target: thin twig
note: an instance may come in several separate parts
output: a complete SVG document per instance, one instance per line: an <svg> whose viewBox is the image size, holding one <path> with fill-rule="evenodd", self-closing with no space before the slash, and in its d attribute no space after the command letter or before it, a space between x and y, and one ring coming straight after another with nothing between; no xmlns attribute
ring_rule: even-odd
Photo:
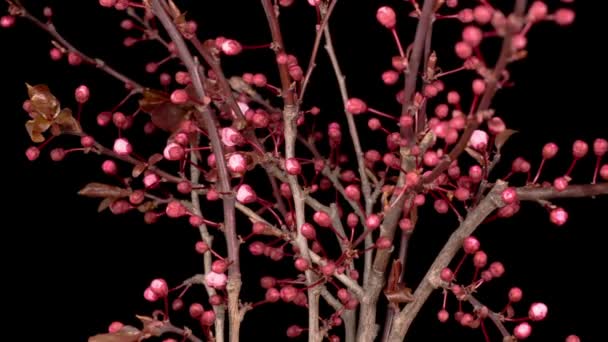
<svg viewBox="0 0 608 342"><path fill-rule="evenodd" d="M297 131L297 126L296 121L298 114L298 108L291 83L291 78L288 72L287 65L277 63L281 81L281 93L284 105L283 110L285 150L285 159L295 158L295 150ZM296 240L302 257L307 260L310 260L307 240L301 233L301 228L305 222L305 199L307 196L299 185L297 176L293 175L287 175L293 197L296 220L297 234ZM318 304L320 292L318 286L308 287L308 302L310 303L308 312L309 328L308 326L309 342L320 342L322 338L319 328L319 308ZM274 6L270 0L261 0L271 33L276 55L278 55L284 52L284 45L276 11L279 8ZM315 274L308 269L305 273L308 285L316 281Z"/></svg>
<svg viewBox="0 0 608 342"><path fill-rule="evenodd" d="M235 209L235 197L231 189L222 145L214 118L208 106L200 106L196 108L202 115L202 120L207 129L213 152L216 156L219 181L219 190L223 193L224 233L226 237L228 256L230 263L228 272L229 278L227 287L230 334L230 342L239 342L240 325L242 316L239 307L239 298L241 283L239 244L236 234ZM199 101L203 102L206 96L200 73L200 66L196 64L185 43L182 36L178 31L169 15L164 8L165 2L160 0L152 0L152 7L155 14L175 44L178 55L188 70Z"/></svg>
<svg viewBox="0 0 608 342"><path fill-rule="evenodd" d="M20 7L20 15L24 18L30 21L51 35L61 46L69 51L74 53L81 57L83 61L105 72L111 76L130 86L133 90L139 93L145 88L137 82L129 78L123 74L117 71L108 65L102 60L98 58L93 58L83 53L76 48L58 33L55 27L52 23L44 23L39 20L28 12L21 4Z"/></svg>
<svg viewBox="0 0 608 342"><path fill-rule="evenodd" d="M212 256L210 251L212 247L213 239L208 230L207 226L204 222L198 227L202 240L208 245L209 250L205 252L203 256L204 260L204 274L211 272ZM224 342L224 333L225 309L223 305L218 305L213 307L216 317L214 324L215 326L215 342ZM190 178L192 183L198 183L200 176L200 170L195 166L198 161L195 151L191 151L190 156L192 164L190 168ZM201 208L199 195L197 191L194 189L191 193L192 209L194 214L203 217L203 214ZM216 294L216 290L208 285L204 281L204 285L209 298ZM192 146L194 149L196 146Z"/></svg>
<svg viewBox="0 0 608 342"><path fill-rule="evenodd" d="M489 109L492 100L498 89L498 82L512 55L512 38L519 26L517 23L522 18L525 13L527 0L517 0L514 11L507 20L506 31L497 63L491 76L486 78L486 88L477 108L477 112L482 112ZM472 117L468 118L468 124L459 140L453 148L432 171L432 172L423 178L423 183L428 184L434 180L447 169L452 161L457 159L465 149L473 133L481 123L474 114Z"/></svg>
<svg viewBox="0 0 608 342"><path fill-rule="evenodd" d="M316 65L316 58L322 37L329 20L338 1L339 0L333 0L326 10L325 10L324 6L327 6L324 3L320 4L321 12L322 16L322 20L321 24L316 26L316 34L314 43L313 48L309 62L305 75L303 79L298 99L298 103L301 104L302 102L313 71Z"/></svg>

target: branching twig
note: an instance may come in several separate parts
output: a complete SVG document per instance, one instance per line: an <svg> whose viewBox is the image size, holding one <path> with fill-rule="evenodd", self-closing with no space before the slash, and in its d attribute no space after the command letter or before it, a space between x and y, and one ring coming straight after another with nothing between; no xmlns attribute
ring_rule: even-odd
<svg viewBox="0 0 608 342"><path fill-rule="evenodd" d="M80 51L71 44L56 31L55 26L51 23L45 24L32 15L22 6L20 8L20 15L24 18L30 21L51 35L61 46L69 51L74 53L81 57L83 61L105 72L111 76L130 86L135 92L141 92L144 88L143 86L107 65L104 61L98 58L93 58L88 56Z"/></svg>
<svg viewBox="0 0 608 342"><path fill-rule="evenodd" d="M223 194L224 228L227 244L228 257L230 261L229 271L229 279L227 287L230 334L230 341L239 342L239 336L241 315L239 307L239 296L241 285L240 260L239 253L239 243L236 236L235 213L235 198L230 186L223 149L215 121L208 106L197 106L197 110L202 114L202 119L207 129L213 152L216 156L219 181L219 189ZM196 64L183 39L160 0L152 0L152 7L154 12L175 44L178 55L189 71L199 101L204 102L205 92L201 78L199 66Z"/></svg>
<svg viewBox="0 0 608 342"><path fill-rule="evenodd" d="M313 71L316 65L316 58L322 37L326 27L327 27L329 19L338 1L339 0L333 0L329 6L325 9L325 4L320 4L321 9L322 19L321 24L316 26L316 34L314 43L313 48L309 62L305 75L303 79L298 99L298 103L301 104L302 102Z"/></svg>

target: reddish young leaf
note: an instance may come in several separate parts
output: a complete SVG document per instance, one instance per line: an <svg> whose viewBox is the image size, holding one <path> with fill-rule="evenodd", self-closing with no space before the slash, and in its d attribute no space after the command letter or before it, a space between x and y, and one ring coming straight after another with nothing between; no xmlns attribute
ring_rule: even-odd
<svg viewBox="0 0 608 342"><path fill-rule="evenodd" d="M89 337L88 342L135 342L139 341L142 336L142 332L138 329L132 326L124 326L119 330L113 333L107 333L99 334Z"/></svg>
<svg viewBox="0 0 608 342"><path fill-rule="evenodd" d="M124 197L129 195L129 191L125 189L115 186L99 183L93 182L88 184L77 193L83 196L95 198L117 198Z"/></svg>

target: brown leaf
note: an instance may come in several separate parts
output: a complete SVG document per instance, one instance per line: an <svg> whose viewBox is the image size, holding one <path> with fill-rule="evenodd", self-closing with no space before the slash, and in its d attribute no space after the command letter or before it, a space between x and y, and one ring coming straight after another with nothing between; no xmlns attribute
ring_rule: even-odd
<svg viewBox="0 0 608 342"><path fill-rule="evenodd" d="M514 309L511 305L507 305L505 315L507 318L511 318L514 317L515 313Z"/></svg>
<svg viewBox="0 0 608 342"><path fill-rule="evenodd" d="M163 158L162 154L156 153L154 154L148 158L148 164L151 166L157 163L162 160L163 160L164 156Z"/></svg>
<svg viewBox="0 0 608 342"><path fill-rule="evenodd" d="M168 1L168 2L172 17L179 17L181 14L181 12L174 2L171 0Z"/></svg>
<svg viewBox="0 0 608 342"><path fill-rule="evenodd" d="M124 326L119 330L113 333L98 334L94 336L89 337L88 342L135 342L139 341L142 334L140 330L134 327L130 326Z"/></svg>
<svg viewBox="0 0 608 342"><path fill-rule="evenodd" d="M406 287L403 283L397 285L397 289L393 291L384 291L386 297L389 302L394 304L409 303L413 301L414 297L410 288Z"/></svg>
<svg viewBox="0 0 608 342"><path fill-rule="evenodd" d="M44 142L45 138L42 134L51 126L51 122L47 120L42 116L38 115L33 119L26 122L26 129L33 143L39 143Z"/></svg>
<svg viewBox="0 0 608 342"><path fill-rule="evenodd" d="M499 151L506 142L513 134L518 133L518 131L511 129L505 129L505 130L497 135L495 139L495 144L498 151Z"/></svg>
<svg viewBox="0 0 608 342"><path fill-rule="evenodd" d="M77 193L83 196L95 198L106 198L110 197L117 198L124 197L129 195L129 191L125 189L119 187L100 183L93 182L88 184Z"/></svg>
<svg viewBox="0 0 608 342"><path fill-rule="evenodd" d="M73 117L72 112L69 108L65 108L61 110L61 111L55 119L54 121L60 128L62 133L81 133L82 129L80 125L77 120Z"/></svg>
<svg viewBox="0 0 608 342"><path fill-rule="evenodd" d="M157 206L157 204L153 201L146 201L137 207L138 211L142 212L143 213L150 211L156 208Z"/></svg>
<svg viewBox="0 0 608 342"><path fill-rule="evenodd" d="M390 273L388 278L387 283L385 290L386 291L391 292L397 289L398 284L400 280L402 269L402 265L400 261L398 260L394 260L392 264Z"/></svg>
<svg viewBox="0 0 608 342"><path fill-rule="evenodd" d="M137 163L139 164L135 165L132 171L132 177L135 178L139 177L147 168L148 166L148 164L144 163Z"/></svg>
<svg viewBox="0 0 608 342"><path fill-rule="evenodd" d="M143 98L139 100L140 109L150 115L152 123L159 128L165 131L174 132L179 129L181 124L187 117L190 111L190 106L178 105L171 103L168 93L152 89L146 89L143 93Z"/></svg>
<svg viewBox="0 0 608 342"><path fill-rule="evenodd" d="M116 199L117 198L113 198L109 197L108 198L104 198L100 203L97 210L99 212L101 212L108 208Z"/></svg>
<svg viewBox="0 0 608 342"><path fill-rule="evenodd" d="M465 150L469 155L475 159L478 163L483 165L485 161L484 162L484 158L480 153L469 147L466 147Z"/></svg>
<svg viewBox="0 0 608 342"><path fill-rule="evenodd" d="M43 116L48 120L52 120L59 114L60 108L60 103L56 98L50 91L47 85L41 84L33 86L26 83L28 94L32 105L33 111Z"/></svg>

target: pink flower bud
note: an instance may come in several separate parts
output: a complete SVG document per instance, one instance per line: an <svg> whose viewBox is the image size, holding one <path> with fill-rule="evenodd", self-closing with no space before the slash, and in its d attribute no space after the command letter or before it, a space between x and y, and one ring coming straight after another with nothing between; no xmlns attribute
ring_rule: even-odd
<svg viewBox="0 0 608 342"><path fill-rule="evenodd" d="M523 322L518 325L514 328L514 336L519 339L525 339L529 337L531 333L532 329L532 327L527 322Z"/></svg>
<svg viewBox="0 0 608 342"><path fill-rule="evenodd" d="M367 217L365 222L367 229L371 229L370 230L378 228L380 225L382 220L379 215L374 214L372 214Z"/></svg>
<svg viewBox="0 0 608 342"><path fill-rule="evenodd" d="M438 312L437 316L438 320L443 323L445 323L449 318L449 313L447 310L443 309L442 309Z"/></svg>
<svg viewBox="0 0 608 342"><path fill-rule="evenodd" d="M434 201L434 208L438 213L442 214L446 214L449 210L449 207L448 202L442 199L438 199Z"/></svg>
<svg viewBox="0 0 608 342"><path fill-rule="evenodd" d="M407 218L403 218L399 221L399 225L400 229L404 231L404 232L408 232L412 230L413 228L413 224L411 220Z"/></svg>
<svg viewBox="0 0 608 342"><path fill-rule="evenodd" d="M533 22L543 20L547 16L548 10L547 6L544 2L540 1L534 1L531 5L528 11L528 19Z"/></svg>
<svg viewBox="0 0 608 342"><path fill-rule="evenodd" d="M447 100L449 104L458 104L460 101L460 96L458 92L454 91L450 91L447 95Z"/></svg>
<svg viewBox="0 0 608 342"><path fill-rule="evenodd" d="M463 248L466 254L472 254L478 251L480 247L480 243L478 239L474 237L470 236L464 239L463 244Z"/></svg>
<svg viewBox="0 0 608 342"><path fill-rule="evenodd" d="M557 10L554 14L554 19L557 24L561 26L566 26L571 25L575 18L575 12L570 9L562 8Z"/></svg>
<svg viewBox="0 0 608 342"><path fill-rule="evenodd" d="M490 6L484 5L479 5L474 8L473 13L476 22L482 25L489 23L491 21L493 14L493 10Z"/></svg>
<svg viewBox="0 0 608 342"><path fill-rule="evenodd" d="M26 151L26 156L29 161L33 161L37 159L38 158L40 154L40 150L36 147L34 146L30 146Z"/></svg>
<svg viewBox="0 0 608 342"><path fill-rule="evenodd" d="M331 219L329 215L326 212L322 211L316 211L313 215L313 219L319 226L324 227L326 228L331 226Z"/></svg>
<svg viewBox="0 0 608 342"><path fill-rule="evenodd" d="M115 152L119 155L127 155L131 153L132 153L132 146L127 139L123 138L119 138L115 140L113 148L114 152Z"/></svg>
<svg viewBox="0 0 608 342"><path fill-rule="evenodd" d="M557 145L554 143L548 143L546 144L545 144L542 151L542 155L544 159L550 159L554 157L557 153L559 149Z"/></svg>
<svg viewBox="0 0 608 342"><path fill-rule="evenodd" d="M603 164L599 171L599 173L601 178L605 180L608 180L608 164Z"/></svg>
<svg viewBox="0 0 608 342"><path fill-rule="evenodd" d="M178 218L187 214L187 210L179 201L175 200L169 202L165 210L168 217L174 218Z"/></svg>
<svg viewBox="0 0 608 342"><path fill-rule="evenodd" d="M588 150L588 144L585 142L581 140L576 140L573 145L572 150L572 151L574 158L579 159L583 157L587 154Z"/></svg>
<svg viewBox="0 0 608 342"><path fill-rule="evenodd" d="M226 39L221 45L221 51L227 55L231 56L239 54L242 50L242 48L241 44L234 40L230 39Z"/></svg>
<svg viewBox="0 0 608 342"><path fill-rule="evenodd" d="M395 84L398 80L400 75L397 71L393 70L387 70L389 71L385 71L382 75L382 78L383 82L387 85L391 85Z"/></svg>
<svg viewBox="0 0 608 342"><path fill-rule="evenodd" d="M254 202L257 200L257 196L255 192L252 187L247 184L243 184L238 187L236 197L237 201L238 201L243 204L246 204Z"/></svg>
<svg viewBox="0 0 608 342"><path fill-rule="evenodd" d="M114 321L109 325L108 330L109 333L114 333L118 331L124 327L124 325L123 323L118 321Z"/></svg>
<svg viewBox="0 0 608 342"><path fill-rule="evenodd" d="M153 290L149 287L144 291L144 297L147 301L154 302L158 300L159 298Z"/></svg>
<svg viewBox="0 0 608 342"><path fill-rule="evenodd" d="M473 259L474 266L477 268L482 268L486 266L487 262L487 255L485 252L481 251L476 251L478 252L475 252Z"/></svg>
<svg viewBox="0 0 608 342"><path fill-rule="evenodd" d="M216 273L225 273L228 267L228 265L226 261L222 260L217 260L213 261L211 268L212 271Z"/></svg>
<svg viewBox="0 0 608 342"><path fill-rule="evenodd" d="M108 8L112 7L116 4L117 0L99 0L99 4L104 7L108 7Z"/></svg>
<svg viewBox="0 0 608 342"><path fill-rule="evenodd" d="M346 110L354 115L363 113L367 111L367 107L366 103L362 100L357 98L351 98L347 100L346 105Z"/></svg>
<svg viewBox="0 0 608 342"><path fill-rule="evenodd" d="M243 141L243 138L241 134L235 129L231 127L225 127L220 130L221 135L221 139L224 144L225 145L229 147L235 146Z"/></svg>
<svg viewBox="0 0 608 342"><path fill-rule="evenodd" d="M296 288L290 285L288 285L281 288L280 293L281 298L283 301L288 303L293 301L297 295L298 291Z"/></svg>
<svg viewBox="0 0 608 342"><path fill-rule="evenodd" d="M164 279L158 278L159 279L154 279L151 283L149 288L160 298L167 296L169 291L168 285Z"/></svg>
<svg viewBox="0 0 608 342"><path fill-rule="evenodd" d="M13 26L15 23L15 17L11 15L6 15L1 17L0 18L0 27L4 28L8 28Z"/></svg>
<svg viewBox="0 0 608 342"><path fill-rule="evenodd" d="M116 163L112 160L105 160L102 164L102 171L108 175L115 175L117 172L117 167Z"/></svg>
<svg viewBox="0 0 608 342"><path fill-rule="evenodd" d="M474 94L476 95L480 95L485 91L486 87L486 86L485 82L481 79L475 79L472 83L472 89Z"/></svg>
<svg viewBox="0 0 608 342"><path fill-rule="evenodd" d="M470 141L469 139L468 146L469 146L476 150L480 151L484 151L486 149L488 142L489 137L488 136L486 132L481 130L475 130L471 136Z"/></svg>
<svg viewBox="0 0 608 342"><path fill-rule="evenodd" d="M462 41L455 43L454 50L455 52L458 57L462 59L466 59L470 57L472 55L473 51L472 46L467 43L463 41Z"/></svg>
<svg viewBox="0 0 608 342"><path fill-rule="evenodd" d="M348 185L345 189L345 193L347 198L354 201L359 201L361 196L361 192L359 187L358 185L350 184L352 185Z"/></svg>
<svg viewBox="0 0 608 342"><path fill-rule="evenodd" d="M201 316L200 321L203 326L207 326L208 327L213 325L215 321L216 317L215 312L212 310L207 310L206 312L205 310Z"/></svg>
<svg viewBox="0 0 608 342"><path fill-rule="evenodd" d="M523 293L521 289L517 287L512 287L514 288L511 288L508 295L509 299L510 302L515 303L521 301L522 297L523 297Z"/></svg>
<svg viewBox="0 0 608 342"><path fill-rule="evenodd" d="M454 275L451 269L447 268L443 268L440 273L440 279L446 282L451 282L453 279Z"/></svg>
<svg viewBox="0 0 608 342"><path fill-rule="evenodd" d="M531 305L528 312L528 316L531 320L535 321L539 321L543 320L547 316L548 310L547 306L543 303L538 302L531 304Z"/></svg>
<svg viewBox="0 0 608 342"><path fill-rule="evenodd" d="M392 246L392 242L386 237L379 237L375 244L377 249L388 249Z"/></svg>
<svg viewBox="0 0 608 342"><path fill-rule="evenodd" d="M509 187L502 192L501 197L505 204L511 204L517 201L518 200L517 193L516 189L512 187Z"/></svg>
<svg viewBox="0 0 608 342"><path fill-rule="evenodd" d="M165 148L163 152L163 155L165 159L173 161L181 160L185 157L185 152L184 148L176 143L169 143Z"/></svg>
<svg viewBox="0 0 608 342"><path fill-rule="evenodd" d="M562 226L563 225L567 222L568 218L568 213L562 208L556 208L550 211L550 221L554 224L558 226Z"/></svg>
<svg viewBox="0 0 608 342"><path fill-rule="evenodd" d="M187 92L183 89L176 89L171 93L170 97L170 101L174 104L182 104L186 103L189 99L189 96Z"/></svg>
<svg viewBox="0 0 608 342"><path fill-rule="evenodd" d="M488 122L488 128L490 133L496 135L506 130L506 126L504 122L501 118L497 117L492 117Z"/></svg>
<svg viewBox="0 0 608 342"><path fill-rule="evenodd" d="M75 91L75 98L78 103L82 104L87 102L90 96L90 92L88 87L86 85L82 85L78 87L77 87Z"/></svg>
<svg viewBox="0 0 608 342"><path fill-rule="evenodd" d="M498 278L502 276L504 274L505 270L503 264L499 262L494 262L489 266L489 270L491 274L494 278Z"/></svg>
<svg viewBox="0 0 608 342"><path fill-rule="evenodd" d="M204 254L205 253L209 250L209 246L206 242L202 241L198 241L195 245L195 251L200 254Z"/></svg>
<svg viewBox="0 0 608 342"><path fill-rule="evenodd" d="M297 258L294 263L295 268L299 271L302 272L306 271L309 267L310 266L308 261L306 259L302 258Z"/></svg>
<svg viewBox="0 0 608 342"><path fill-rule="evenodd" d="M223 273L217 273L212 271L206 274L205 275L205 283L210 287L217 289L224 289L227 283L227 276Z"/></svg>
<svg viewBox="0 0 608 342"><path fill-rule="evenodd" d="M593 146L594 154L599 157L605 155L608 150L608 140L599 138L594 141L594 142Z"/></svg>
<svg viewBox="0 0 608 342"><path fill-rule="evenodd" d="M230 171L236 174L242 174L246 172L247 170L247 161L245 157L240 153L233 153L229 158L227 162L227 166Z"/></svg>
<svg viewBox="0 0 608 342"><path fill-rule="evenodd" d="M483 37L483 35L482 31L478 27L471 25L466 27L465 28L462 33L462 38L464 42L465 42L472 47L477 47L480 43Z"/></svg>
<svg viewBox="0 0 608 342"><path fill-rule="evenodd" d="M268 288L265 294L265 300L272 303L275 302L276 302L281 298L280 295L280 291L275 288Z"/></svg>
<svg viewBox="0 0 608 342"><path fill-rule="evenodd" d="M566 337L565 342L581 342L581 340L578 336L574 335L570 335Z"/></svg>
<svg viewBox="0 0 608 342"><path fill-rule="evenodd" d="M288 173L292 175L299 175L301 172L301 166L299 162L296 158L289 158L285 160L285 168L287 172Z"/></svg>
<svg viewBox="0 0 608 342"><path fill-rule="evenodd" d="M382 6L377 10L376 17L379 23L388 29L392 29L395 27L396 23L396 15L394 11L391 7L386 6Z"/></svg>
<svg viewBox="0 0 608 342"><path fill-rule="evenodd" d="M146 188L150 188L155 186L160 182L160 178L157 174L153 173L147 173L144 177L143 182Z"/></svg>
<svg viewBox="0 0 608 342"><path fill-rule="evenodd" d="M567 187L569 182L567 178L565 177L559 177L555 179L553 185L554 186L556 190L561 191L565 190Z"/></svg>

